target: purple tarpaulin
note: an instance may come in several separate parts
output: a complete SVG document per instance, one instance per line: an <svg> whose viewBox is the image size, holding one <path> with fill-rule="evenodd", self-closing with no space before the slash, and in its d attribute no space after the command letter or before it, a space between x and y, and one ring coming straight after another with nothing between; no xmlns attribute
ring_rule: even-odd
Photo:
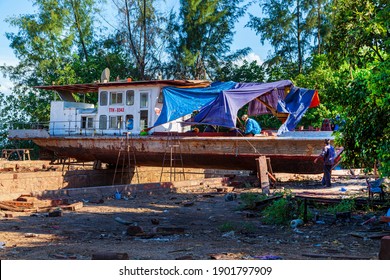
<svg viewBox="0 0 390 280"><path fill-rule="evenodd" d="M236 127L236 123L237 113L239 109L249 102L265 94L276 90L284 90L284 88L292 85L291 80L283 80L281 81L266 83L238 83L234 89L221 91L217 98L212 102L202 108L194 118L194 122L204 123L228 127Z"/></svg>

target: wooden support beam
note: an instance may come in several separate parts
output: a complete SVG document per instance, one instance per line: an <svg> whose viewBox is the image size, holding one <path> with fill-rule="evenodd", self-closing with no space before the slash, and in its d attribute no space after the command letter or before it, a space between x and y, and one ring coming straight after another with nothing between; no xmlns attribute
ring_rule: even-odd
<svg viewBox="0 0 390 280"><path fill-rule="evenodd" d="M276 117L283 123L285 122L289 114L288 113L284 113L276 112L278 111L266 102L262 100L258 97L255 100L261 103Z"/></svg>
<svg viewBox="0 0 390 280"><path fill-rule="evenodd" d="M260 157L256 159L257 167L257 172L261 187L263 193L268 194L270 193L270 186L268 174L267 161L265 156L260 156Z"/></svg>

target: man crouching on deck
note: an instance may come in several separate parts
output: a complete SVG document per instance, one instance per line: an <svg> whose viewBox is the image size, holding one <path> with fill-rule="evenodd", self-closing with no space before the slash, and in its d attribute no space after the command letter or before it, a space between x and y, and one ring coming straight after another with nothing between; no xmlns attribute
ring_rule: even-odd
<svg viewBox="0 0 390 280"><path fill-rule="evenodd" d="M245 130L244 135L247 136L253 136L257 134L260 134L261 130L261 128L260 126L254 119L248 118L248 115L244 114L241 119L245 122Z"/></svg>

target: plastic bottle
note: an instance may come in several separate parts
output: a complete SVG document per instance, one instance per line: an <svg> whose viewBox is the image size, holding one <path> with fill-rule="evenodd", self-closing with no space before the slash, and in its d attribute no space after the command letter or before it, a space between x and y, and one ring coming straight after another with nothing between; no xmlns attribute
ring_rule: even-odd
<svg viewBox="0 0 390 280"><path fill-rule="evenodd" d="M291 221L290 224L291 228L295 228L294 229L298 227L298 226L303 224L303 220L301 219L295 219Z"/></svg>
<svg viewBox="0 0 390 280"><path fill-rule="evenodd" d="M115 193L115 198L116 200L120 200L121 198L121 193L117 190Z"/></svg>

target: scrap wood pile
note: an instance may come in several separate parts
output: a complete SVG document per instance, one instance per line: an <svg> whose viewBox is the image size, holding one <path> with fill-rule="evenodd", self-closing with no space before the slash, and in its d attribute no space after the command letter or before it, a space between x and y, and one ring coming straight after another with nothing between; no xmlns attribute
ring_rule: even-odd
<svg viewBox="0 0 390 280"><path fill-rule="evenodd" d="M82 202L69 203L67 199L43 200L41 200L36 197L29 195L22 195L15 200L7 201L0 201L0 209L3 210L18 212L49 212L55 209L67 210L72 211L76 211L84 206Z"/></svg>

